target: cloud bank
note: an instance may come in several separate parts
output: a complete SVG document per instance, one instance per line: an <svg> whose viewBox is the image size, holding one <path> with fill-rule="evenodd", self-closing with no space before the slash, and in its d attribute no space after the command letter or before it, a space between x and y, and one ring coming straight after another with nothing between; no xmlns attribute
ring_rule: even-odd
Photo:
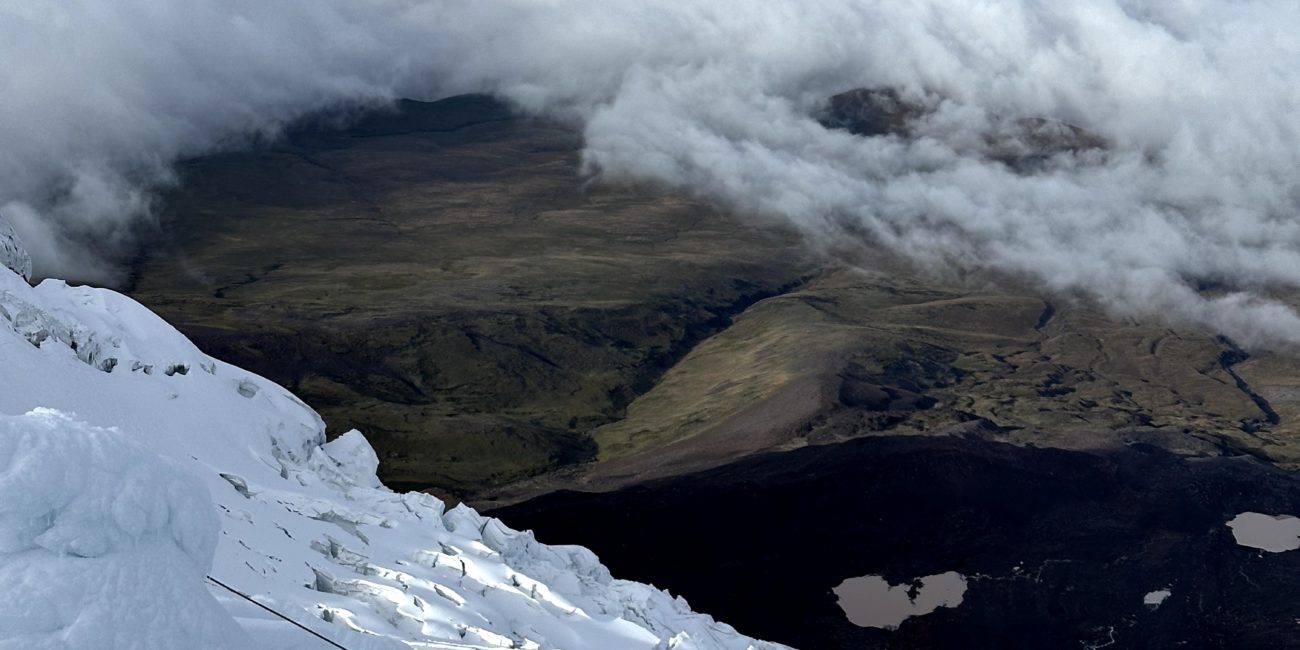
<svg viewBox="0 0 1300 650"><path fill-rule="evenodd" d="M962 2L947 0L677 0L195 0L170 6L157 0L15 0L0 10L0 207L31 248L37 273L106 278L111 268L91 252L125 240L151 207L151 190L167 183L172 161L272 133L302 114L342 104L367 104L404 96L428 99L464 92L493 92L528 110L571 119L585 130L587 168L607 179L655 182L720 201L742 212L787 218L821 239L860 237L941 272L984 270L1027 277L1047 291L1087 296L1123 315L1204 325L1253 346L1300 346L1300 318L1290 306L1268 297L1300 286L1300 41L1300 14L1290 2L1263 0L993 0ZM1060 154L1029 175L987 158L980 137L1005 117L1046 117L1081 126L1109 142L1107 154ZM827 96L856 87L891 87L934 108L912 138L864 138L825 128L812 117Z"/></svg>

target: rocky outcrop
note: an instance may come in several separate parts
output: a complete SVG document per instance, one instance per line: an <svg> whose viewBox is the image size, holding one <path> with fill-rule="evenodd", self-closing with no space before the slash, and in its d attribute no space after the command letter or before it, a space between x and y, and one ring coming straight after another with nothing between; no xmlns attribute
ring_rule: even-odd
<svg viewBox="0 0 1300 650"><path fill-rule="evenodd" d="M930 112L924 105L905 99L895 90L887 88L859 88L832 96L818 118L821 123L828 128L843 129L857 135L869 137L888 135L906 137L912 134L912 123Z"/></svg>
<svg viewBox="0 0 1300 650"><path fill-rule="evenodd" d="M1034 172L1053 156L1105 150L1108 144L1102 137L1083 128L1057 120L1035 117L992 116L991 129L980 134L983 145L979 153L985 158L1000 162L1022 173ZM832 96L816 117L827 128L845 130L855 135L866 137L893 136L910 139L924 134L923 121L936 111L935 104L928 105L904 96L893 88L859 88Z"/></svg>

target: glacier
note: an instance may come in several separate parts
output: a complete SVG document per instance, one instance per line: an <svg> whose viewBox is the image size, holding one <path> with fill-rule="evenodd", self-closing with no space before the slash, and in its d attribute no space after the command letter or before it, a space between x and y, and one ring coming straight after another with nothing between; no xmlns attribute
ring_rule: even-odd
<svg viewBox="0 0 1300 650"><path fill-rule="evenodd" d="M257 375L209 357L149 309L116 292L50 280L29 284L30 260L0 220L0 588L0 648L328 648L329 644L207 580L210 575L348 650L389 648L571 650L777 650L785 646L751 639L653 586L615 579L590 550L575 546L551 546L463 505L450 509L430 494L391 492L376 477L378 458L361 433L353 430L327 442L322 418L287 390ZM645 561L673 562L668 552Z"/></svg>

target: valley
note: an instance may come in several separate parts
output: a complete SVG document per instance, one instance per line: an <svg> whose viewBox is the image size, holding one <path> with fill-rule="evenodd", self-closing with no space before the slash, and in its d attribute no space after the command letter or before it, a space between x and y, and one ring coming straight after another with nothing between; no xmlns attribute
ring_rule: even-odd
<svg viewBox="0 0 1300 650"><path fill-rule="evenodd" d="M549 543L589 545L618 574L666 588L750 634L799 647L958 647L973 634L999 648L1033 637L1052 647L1165 647L1198 639L1239 640L1239 647L1284 647L1292 605L1251 600L1253 584L1283 592L1300 571L1290 554L1264 558L1232 544L1225 522L1242 510L1285 512L1300 494L1300 367L1291 356L1244 350L1230 340L1192 328L1115 318L1078 296L1050 295L1013 277L946 275L915 266L859 237L811 241L786 223L739 214L658 188L613 185L584 174L580 134L567 125L522 116L489 97L465 96L366 115L346 128L302 126L281 143L186 162L147 254L136 261L129 292L212 354L280 382L321 412L333 437L358 427L376 448L385 485L474 504ZM878 576L894 585L959 571L968 586L962 603L907 620L895 631L856 627L836 604L832 589L851 577ZM690 560L644 562L664 548L691 546ZM1168 587L1156 611L1142 600Z"/></svg>
<svg viewBox="0 0 1300 650"><path fill-rule="evenodd" d="M714 205L648 188L611 186L581 175L580 135L565 125L524 117L489 97L465 96L368 115L344 130L319 125L298 128L286 142L183 164L181 185L166 198L164 226L134 271L130 294L172 321L209 353L237 362L292 389L322 412L334 436L356 426L366 432L382 454L381 476L396 488L426 489L478 503L507 503L566 486L601 490L717 466L752 453L880 434L953 435L1064 449L1095 446L1097 431L1157 431L1175 451L1210 443L1288 464L1300 460L1295 416L1300 413L1300 382L1293 360L1273 355L1251 356L1211 334L1116 320L1070 296L1049 297L1007 278L947 278L930 274L856 239L815 247L785 224L723 211Z"/></svg>

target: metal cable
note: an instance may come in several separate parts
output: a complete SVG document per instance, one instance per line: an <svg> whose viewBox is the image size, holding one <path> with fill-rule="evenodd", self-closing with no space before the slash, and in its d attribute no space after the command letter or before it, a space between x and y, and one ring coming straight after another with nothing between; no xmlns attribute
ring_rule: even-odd
<svg viewBox="0 0 1300 650"><path fill-rule="evenodd" d="M315 631L299 623L261 603L249 596L233 588L210 576L205 576L208 580L217 585L280 618L305 631L337 649L342 650L348 650L345 647L335 642Z"/></svg>

